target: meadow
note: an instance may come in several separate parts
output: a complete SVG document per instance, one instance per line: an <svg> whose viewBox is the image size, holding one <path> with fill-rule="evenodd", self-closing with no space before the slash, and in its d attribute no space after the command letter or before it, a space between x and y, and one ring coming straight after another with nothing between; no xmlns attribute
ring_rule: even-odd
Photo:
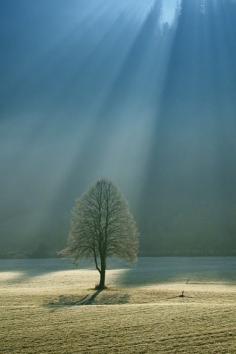
<svg viewBox="0 0 236 354"><path fill-rule="evenodd" d="M115 262L107 272L107 281L108 289L98 294L89 305L80 305L82 300L94 292L93 288L98 279L98 273L89 265L83 263L79 269L67 260L0 260L0 354L34 354L51 353L55 354L88 353L161 353L236 354L236 291L235 258L158 258L143 258L135 268L131 270L121 263ZM178 296L184 291L184 297Z"/></svg>

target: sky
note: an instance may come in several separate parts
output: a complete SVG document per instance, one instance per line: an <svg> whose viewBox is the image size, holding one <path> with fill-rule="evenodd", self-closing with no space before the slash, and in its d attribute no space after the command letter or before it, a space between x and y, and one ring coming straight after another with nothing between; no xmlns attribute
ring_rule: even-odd
<svg viewBox="0 0 236 354"><path fill-rule="evenodd" d="M219 254L236 254L236 68L236 2L232 0L87 0L20 0L0 0L0 167L0 252L35 252L39 249L57 250L63 246L67 237L71 209L75 200L100 177L111 178L124 193L137 220L141 233L141 252L145 254Z"/></svg>

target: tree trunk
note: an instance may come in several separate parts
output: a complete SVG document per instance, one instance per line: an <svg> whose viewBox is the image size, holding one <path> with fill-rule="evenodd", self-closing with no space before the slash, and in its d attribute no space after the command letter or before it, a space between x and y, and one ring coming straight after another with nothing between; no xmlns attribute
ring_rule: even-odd
<svg viewBox="0 0 236 354"><path fill-rule="evenodd" d="M105 287L105 282L106 266L106 259L104 258L105 259L101 259L101 265L100 278L100 282L98 286L98 290L99 289L103 290Z"/></svg>

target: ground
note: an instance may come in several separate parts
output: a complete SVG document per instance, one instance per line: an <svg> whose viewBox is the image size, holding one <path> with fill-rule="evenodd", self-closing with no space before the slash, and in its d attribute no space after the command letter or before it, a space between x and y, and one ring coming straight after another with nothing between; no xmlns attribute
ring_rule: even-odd
<svg viewBox="0 0 236 354"><path fill-rule="evenodd" d="M147 284L140 286L125 287L120 285L118 281L123 269L110 270L107 275L108 289L98 294L92 305L78 305L79 301L93 292L92 288L97 280L97 272L92 270L69 270L32 274L6 270L0 273L0 354L38 354L47 353L60 354L95 353L99 354L108 353L141 353L236 354L236 286L232 284L214 283L168 282ZM183 291L186 296L182 298L178 296Z"/></svg>

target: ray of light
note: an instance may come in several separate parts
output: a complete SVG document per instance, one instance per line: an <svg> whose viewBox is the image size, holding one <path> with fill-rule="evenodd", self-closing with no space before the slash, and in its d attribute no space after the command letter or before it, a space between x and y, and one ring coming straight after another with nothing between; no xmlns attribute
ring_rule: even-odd
<svg viewBox="0 0 236 354"><path fill-rule="evenodd" d="M230 199L230 193L223 185L227 181L232 188L235 174L233 153L236 148L234 141L235 87L235 32L233 23L236 16L235 1L199 0L121 1L72 1L64 17L62 4L60 0L59 11L51 25L41 32L39 24L34 27L32 35L25 29L30 23L29 15L19 31L19 41L32 56L28 56L22 51L15 66L12 58L8 68L7 55L0 58L2 79L0 87L2 118L0 122L0 157L4 172L0 178L0 183L4 188L0 205L2 226L4 237L18 229L22 237L33 235L32 240L43 234L55 236L66 231L62 227L69 220L69 210L74 198L82 192L89 184L102 175L110 177L120 185L147 226L148 232L173 235L175 228L186 239L195 227L195 237L202 232L203 225L217 234L220 221L211 226L210 221L224 214L224 220L228 211L232 217L233 207L225 208L224 199ZM14 40L5 34L9 41L5 46L6 53L14 54ZM33 20L45 18L45 1L39 17L30 5ZM207 218L209 205L214 200L218 207L211 207L211 218ZM201 213L197 219L193 212L201 205ZM42 40L50 27L49 39ZM170 242L160 235L159 242ZM26 7L30 4L29 0L22 0ZM40 42L39 46L33 44L32 39ZM231 198L233 203L235 195L233 191ZM9 68L14 67L11 76ZM53 13L51 6L48 13Z"/></svg>

